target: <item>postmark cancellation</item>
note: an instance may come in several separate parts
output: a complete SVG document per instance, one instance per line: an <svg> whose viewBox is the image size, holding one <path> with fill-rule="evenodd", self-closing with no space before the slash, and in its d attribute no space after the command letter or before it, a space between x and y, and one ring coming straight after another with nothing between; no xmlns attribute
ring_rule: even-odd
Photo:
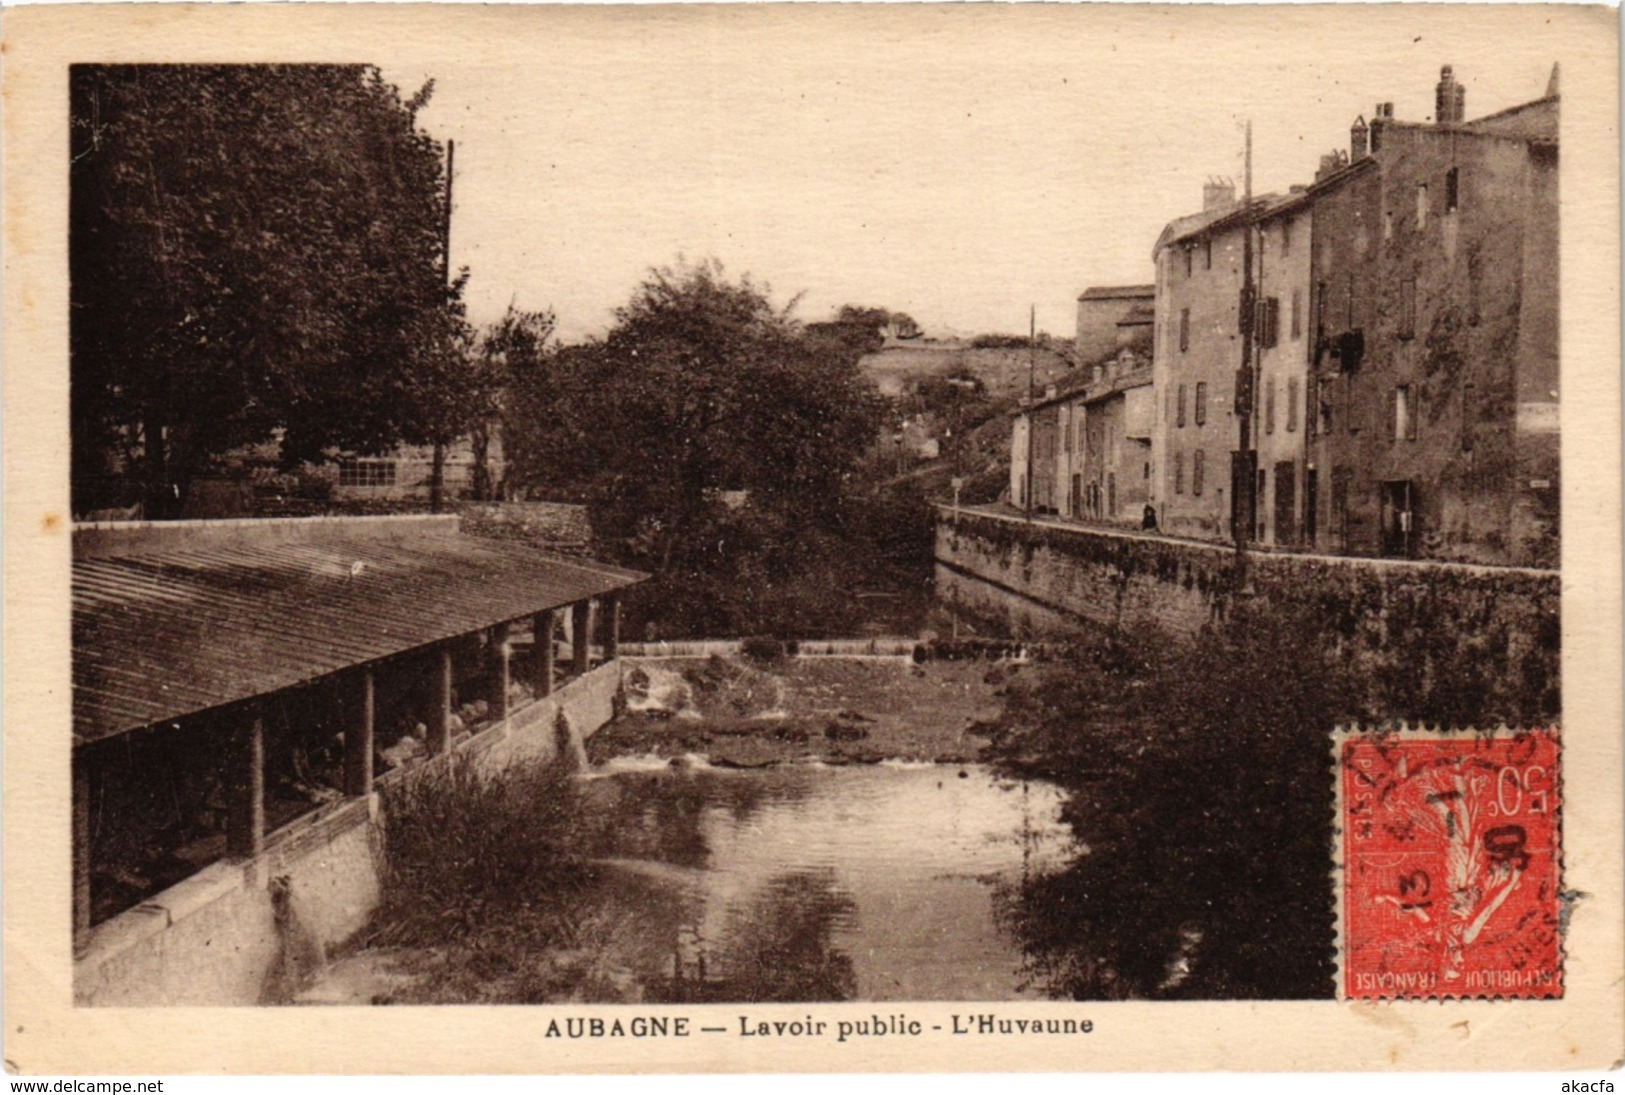
<svg viewBox="0 0 1625 1095"><path fill-rule="evenodd" d="M1345 1000L1544 999L1563 996L1563 909L1558 728L1452 732L1403 727L1373 731L1340 729L1334 733L1337 816L1333 857L1338 920L1338 997Z"/></svg>

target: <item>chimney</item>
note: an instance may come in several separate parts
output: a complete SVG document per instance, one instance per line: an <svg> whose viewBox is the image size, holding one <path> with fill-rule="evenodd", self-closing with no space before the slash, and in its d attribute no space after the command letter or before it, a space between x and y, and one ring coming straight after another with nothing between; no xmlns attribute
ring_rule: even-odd
<svg viewBox="0 0 1625 1095"><path fill-rule="evenodd" d="M1463 121L1465 112L1465 88L1454 79L1452 65L1444 65L1441 69L1439 81L1436 86L1435 107L1435 124L1455 124Z"/></svg>
<svg viewBox="0 0 1625 1095"><path fill-rule="evenodd" d="M1235 186L1232 180L1216 177L1210 177L1203 185L1203 211L1206 212L1227 207L1235 204Z"/></svg>
<svg viewBox="0 0 1625 1095"><path fill-rule="evenodd" d="M1347 153L1339 149L1320 156L1320 164L1315 177L1317 183L1348 165L1349 161Z"/></svg>
<svg viewBox="0 0 1625 1095"><path fill-rule="evenodd" d="M1362 115L1355 120L1351 128L1350 153L1351 162L1363 159L1368 153L1368 127Z"/></svg>
<svg viewBox="0 0 1625 1095"><path fill-rule="evenodd" d="M1379 151L1381 144L1381 137L1386 124L1393 119L1393 102L1380 102L1375 105L1373 118L1369 125L1369 153L1374 155Z"/></svg>

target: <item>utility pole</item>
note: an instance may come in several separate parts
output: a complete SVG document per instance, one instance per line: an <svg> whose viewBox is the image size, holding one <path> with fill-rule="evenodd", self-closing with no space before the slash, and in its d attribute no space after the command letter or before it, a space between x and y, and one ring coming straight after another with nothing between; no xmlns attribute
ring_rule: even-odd
<svg viewBox="0 0 1625 1095"><path fill-rule="evenodd" d="M1246 545L1256 526L1256 488L1255 456L1252 446L1252 418L1256 384L1254 364L1256 308L1253 241L1254 215L1252 204L1252 127L1250 118L1246 124L1244 167L1244 193L1242 211L1244 277L1239 304L1239 324L1242 336L1242 361L1235 380L1235 407L1239 421L1239 439L1233 495L1234 507L1233 534L1240 576L1245 585Z"/></svg>
<svg viewBox="0 0 1625 1095"><path fill-rule="evenodd" d="M454 150L454 140L447 139L445 206L442 233L443 260L445 280L449 288L452 281L452 267L450 251ZM438 514L444 509L444 471L446 456L445 440L437 435L433 442L431 480L431 511Z"/></svg>
<svg viewBox="0 0 1625 1095"><path fill-rule="evenodd" d="M1031 522L1033 515L1034 458L1034 443L1037 421L1035 403L1035 381L1036 359L1035 353L1036 307L1035 303L1030 306L1029 343L1029 373L1027 423L1027 448L1024 497L1026 520Z"/></svg>

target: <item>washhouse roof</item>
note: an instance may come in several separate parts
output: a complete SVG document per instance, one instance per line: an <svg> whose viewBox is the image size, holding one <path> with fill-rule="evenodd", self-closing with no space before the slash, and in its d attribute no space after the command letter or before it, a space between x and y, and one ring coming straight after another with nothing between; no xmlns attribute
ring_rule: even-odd
<svg viewBox="0 0 1625 1095"><path fill-rule="evenodd" d="M76 745L311 682L335 672L636 584L648 575L607 565L552 556L524 543L464 535L453 516L178 522L159 525L86 526L76 529L72 581L73 734Z"/></svg>

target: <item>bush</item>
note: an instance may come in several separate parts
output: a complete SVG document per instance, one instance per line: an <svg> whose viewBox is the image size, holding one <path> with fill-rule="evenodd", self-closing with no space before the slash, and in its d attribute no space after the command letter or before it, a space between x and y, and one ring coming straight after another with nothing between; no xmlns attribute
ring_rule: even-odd
<svg viewBox="0 0 1625 1095"><path fill-rule="evenodd" d="M370 940L376 944L434 946L466 934L496 909L520 907L547 912L551 902L588 877L584 863L575 850L578 806L573 782L562 765L514 765L496 774L482 769L475 757L459 752L444 762L415 770L383 791L385 826L382 893Z"/></svg>
<svg viewBox="0 0 1625 1095"><path fill-rule="evenodd" d="M1311 998L1331 995L1333 931L1328 873L1332 818L1329 731L1360 713L1347 670L1309 641L1318 625L1310 616L1237 612L1226 623L1185 642L1151 630L1094 639L1068 662L1047 668L1032 689L1014 689L996 748L1009 767L1050 777L1072 790L1064 815L1092 852L1070 867L1032 880L1007 897L1006 913L1041 979L1052 992L1074 998Z"/></svg>

